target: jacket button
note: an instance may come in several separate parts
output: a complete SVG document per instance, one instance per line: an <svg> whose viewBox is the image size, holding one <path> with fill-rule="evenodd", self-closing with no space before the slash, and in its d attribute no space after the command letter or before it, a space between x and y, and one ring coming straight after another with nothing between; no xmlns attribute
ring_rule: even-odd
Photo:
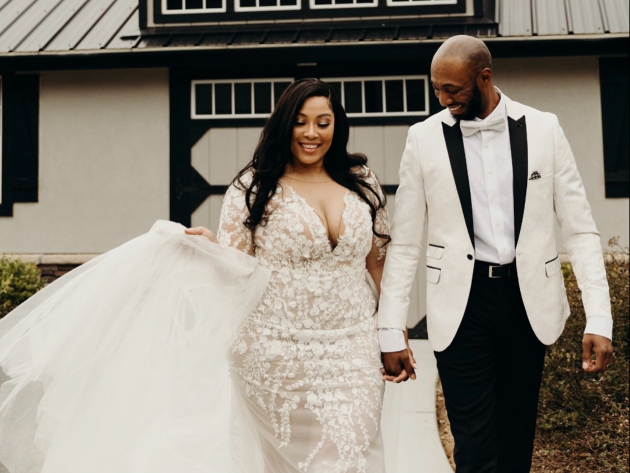
<svg viewBox="0 0 630 473"><path fill-rule="evenodd" d="M473 260L473 256L470 254L468 254L467 257L468 260Z"/></svg>

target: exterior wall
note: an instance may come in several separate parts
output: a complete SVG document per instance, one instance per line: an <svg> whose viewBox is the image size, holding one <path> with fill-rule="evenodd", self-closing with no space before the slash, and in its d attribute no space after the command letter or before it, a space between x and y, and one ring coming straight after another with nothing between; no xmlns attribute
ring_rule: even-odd
<svg viewBox="0 0 630 473"><path fill-rule="evenodd" d="M251 158L261 132L261 128L215 128L208 131L195 145L192 150L192 163L196 170L212 185L226 185L230 183L238 171L248 163ZM398 170L405 144L408 126L370 126L351 128L349 146L350 151L364 152L368 157L370 168L376 173L383 185L398 184ZM210 197L192 214L192 226L206 226L214 231L218 229L222 198L219 194ZM417 278L410 296L411 302L408 326L413 327L425 314L425 289L424 277ZM395 208L395 196L391 195L388 198L388 208L391 218ZM424 273L426 264L423 259L419 265L419 274Z"/></svg>
<svg viewBox="0 0 630 473"><path fill-rule="evenodd" d="M623 246L629 246L629 198L605 198L605 189L601 107L598 62L598 57L572 57L570 58L536 58L496 59L493 66L495 84L512 99L538 109L556 114L571 145L582 178L598 229L601 234L603 248L607 248L607 239L618 235ZM557 232L558 249L560 253L565 252L559 228Z"/></svg>
<svg viewBox="0 0 630 473"><path fill-rule="evenodd" d="M41 74L40 107L39 203L15 204L13 217L0 217L0 253L102 253L146 231L156 219L167 219L169 215L169 98L168 71L164 69L144 69L140 70L116 70L45 72Z"/></svg>

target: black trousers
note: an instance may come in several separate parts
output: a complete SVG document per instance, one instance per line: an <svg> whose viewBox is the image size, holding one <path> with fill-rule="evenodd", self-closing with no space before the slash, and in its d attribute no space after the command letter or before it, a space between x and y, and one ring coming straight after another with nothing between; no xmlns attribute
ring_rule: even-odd
<svg viewBox="0 0 630 473"><path fill-rule="evenodd" d="M488 277L487 265L477 261L468 303L462 322L452 343L445 351L435 353L455 445L454 456L457 473L526 473L530 471L537 412L537 407L546 347L536 338L525 312L514 264L510 277L494 279Z"/></svg>

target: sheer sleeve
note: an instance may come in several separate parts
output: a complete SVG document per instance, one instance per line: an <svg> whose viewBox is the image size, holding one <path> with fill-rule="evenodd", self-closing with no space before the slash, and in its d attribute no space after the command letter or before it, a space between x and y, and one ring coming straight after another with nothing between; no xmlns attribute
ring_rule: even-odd
<svg viewBox="0 0 630 473"><path fill-rule="evenodd" d="M248 212L245 201L245 197L246 191L233 183L228 189L225 195L222 206L219 227L217 234L217 239L220 244L232 247L253 256L254 251L253 234L250 229L245 226L244 223L248 216ZM243 178L243 184L247 186L250 181Z"/></svg>
<svg viewBox="0 0 630 473"><path fill-rule="evenodd" d="M368 269L381 266L384 264L387 248L387 239L373 235L373 241L372 248L366 259L366 265ZM375 230L380 234L385 235L389 235L390 229L389 219L386 206L385 205L377 211L375 222ZM385 203L385 197L375 174L370 170L365 167L367 174L366 182L370 184L377 193L383 203ZM371 199L375 206L378 206L378 201L373 195Z"/></svg>

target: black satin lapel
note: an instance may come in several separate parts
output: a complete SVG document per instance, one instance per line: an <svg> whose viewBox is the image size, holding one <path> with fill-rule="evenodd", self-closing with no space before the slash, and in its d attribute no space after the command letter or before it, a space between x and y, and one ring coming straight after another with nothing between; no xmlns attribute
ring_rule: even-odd
<svg viewBox="0 0 630 473"><path fill-rule="evenodd" d="M518 243L524 212L528 180L528 157L527 130L525 116L517 120L508 117L508 121L513 171L514 216L515 243Z"/></svg>
<svg viewBox="0 0 630 473"><path fill-rule="evenodd" d="M471 242L474 248L474 234L472 205L469 180L465 154L464 144L459 122L451 127L444 123L442 123L444 135L453 174L461 205L469 235Z"/></svg>

